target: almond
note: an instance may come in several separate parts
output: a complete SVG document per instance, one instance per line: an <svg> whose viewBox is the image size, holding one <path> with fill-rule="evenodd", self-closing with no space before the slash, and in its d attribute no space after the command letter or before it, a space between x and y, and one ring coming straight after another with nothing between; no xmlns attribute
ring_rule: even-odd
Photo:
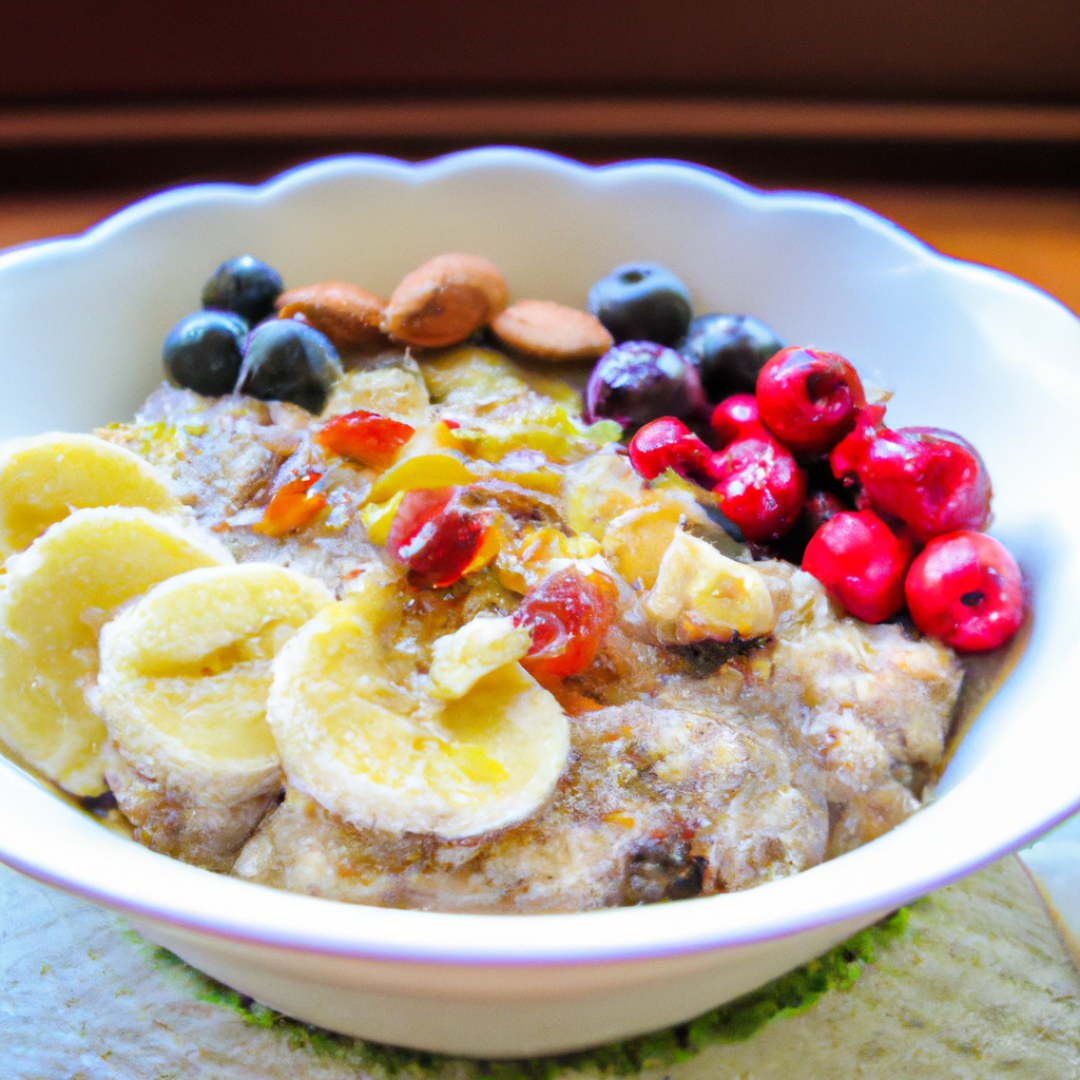
<svg viewBox="0 0 1080 1080"><path fill-rule="evenodd" d="M299 317L324 334L337 346L343 348L354 348L376 343L381 339L380 322L387 304L385 300L360 287L344 282L328 281L286 291L275 302L279 318Z"/></svg>
<svg viewBox="0 0 1080 1080"><path fill-rule="evenodd" d="M615 344L612 336L596 317L589 313L544 300L520 300L491 320L491 328L500 341L525 356L552 361L596 360Z"/></svg>
<svg viewBox="0 0 1080 1080"><path fill-rule="evenodd" d="M499 270L488 260L476 255L455 253L435 257L407 275L395 289L383 314L381 329L403 343L424 347L440 347L459 343L506 308L508 297L505 282Z"/></svg>

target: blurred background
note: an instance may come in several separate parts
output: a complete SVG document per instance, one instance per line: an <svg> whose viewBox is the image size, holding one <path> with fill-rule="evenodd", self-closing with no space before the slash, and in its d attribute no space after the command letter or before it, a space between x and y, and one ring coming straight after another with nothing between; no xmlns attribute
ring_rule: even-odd
<svg viewBox="0 0 1080 1080"><path fill-rule="evenodd" d="M0 245L81 229L133 198L177 183L204 180L255 182L310 158L345 152L370 152L417 159L492 141L540 147L590 162L656 155L694 160L764 187L810 187L849 195L900 221L941 248L1020 273L1080 308L1080 4L1075 0L794 0L531 0L434 3L429 0L260 0L158 0L39 0L34 5L0 0Z"/></svg>

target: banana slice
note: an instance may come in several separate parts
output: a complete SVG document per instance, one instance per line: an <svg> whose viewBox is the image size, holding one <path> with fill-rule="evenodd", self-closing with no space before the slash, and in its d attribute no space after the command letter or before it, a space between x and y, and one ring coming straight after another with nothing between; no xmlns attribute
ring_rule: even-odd
<svg viewBox="0 0 1080 1080"><path fill-rule="evenodd" d="M176 514L184 510L160 472L132 452L94 436L83 434L52 433L10 441L0 448L0 558L24 549L49 526L65 518L73 509L103 506L142 507L161 514Z"/></svg>
<svg viewBox="0 0 1080 1080"><path fill-rule="evenodd" d="M20 756L63 787L77 795L97 795L105 790L100 750L106 738L104 724L90 709L83 693L98 669L97 632L112 610L162 580L191 569L232 562L230 554L212 537L142 509L111 507L78 510L46 531L27 551L8 560L5 587L0 593L0 738Z"/></svg>
<svg viewBox="0 0 1080 1080"><path fill-rule="evenodd" d="M309 577L276 565L253 563L191 570L162 582L103 628L100 640L100 669L92 703L103 719L117 751L105 774L122 810L150 848L214 869L226 869L281 789L280 759L264 714L273 658L292 634L333 599L327 588Z"/></svg>
<svg viewBox="0 0 1080 1080"><path fill-rule="evenodd" d="M565 766L569 751L568 721L556 700L511 659L474 679L480 652L490 656L489 645L479 649L464 648L468 633L451 648L439 650L441 694L461 693L448 701L431 695L432 681L421 672L416 654L394 640L405 602L400 590L371 570L347 598L324 609L286 644L278 656L266 713L290 781L340 818L354 825L397 833L432 833L450 840L490 831L526 818L548 798ZM470 669L456 685L446 669L456 651Z"/></svg>

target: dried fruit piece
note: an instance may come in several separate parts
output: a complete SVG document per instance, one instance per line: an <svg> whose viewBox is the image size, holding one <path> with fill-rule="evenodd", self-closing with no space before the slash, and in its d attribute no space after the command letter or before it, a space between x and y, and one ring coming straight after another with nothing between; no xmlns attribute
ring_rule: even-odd
<svg viewBox="0 0 1080 1080"><path fill-rule="evenodd" d="M614 616L617 596L614 584L607 576L598 572L585 573L572 565L556 571L528 591L513 617L514 624L530 631L532 643L523 666L541 682L569 677L586 669L592 662Z"/></svg>
<svg viewBox="0 0 1080 1080"><path fill-rule="evenodd" d="M267 713L290 782L349 824L396 833L432 833L452 840L507 826L530 815L548 798L567 761L569 740L567 720L557 701L524 672L518 663L507 663L484 675L459 697L445 702L426 693L429 680L418 671L414 654L390 646L405 601L400 591L376 572L368 572L347 599L324 609L289 641L277 657Z"/></svg>
<svg viewBox="0 0 1080 1080"><path fill-rule="evenodd" d="M97 629L115 608L163 580L195 568L232 563L230 554L209 536L142 509L110 507L78 510L43 534L26 552L11 559L0 596L0 738L42 773L76 795L96 795L105 790L100 752L106 738L105 726L85 702L84 690L98 669Z"/></svg>
<svg viewBox="0 0 1080 1080"><path fill-rule="evenodd" d="M278 296L274 305L280 318L294 318L298 316L325 335L339 348L357 348L376 343L383 338L379 325L388 301L358 286L338 281L328 281L290 290Z"/></svg>
<svg viewBox="0 0 1080 1080"><path fill-rule="evenodd" d="M323 478L321 473L309 473L304 476L286 483L277 491L265 509L261 520L252 526L253 531L271 537L280 537L311 524L326 509L326 500L322 493L310 490Z"/></svg>
<svg viewBox="0 0 1080 1080"><path fill-rule="evenodd" d="M487 259L473 254L455 253L435 257L407 275L393 291L381 321L382 331L407 344L425 347L441 347L459 343L507 307L508 298L506 285L497 267Z"/></svg>
<svg viewBox="0 0 1080 1080"><path fill-rule="evenodd" d="M102 506L142 507L159 514L179 514L184 508L173 495L164 476L143 459L121 447L91 435L50 433L11 441L0 447L0 558L26 547L50 526L66 517L74 509Z"/></svg>
<svg viewBox="0 0 1080 1080"><path fill-rule="evenodd" d="M516 302L491 320L490 327L499 341L526 356L549 361L574 361L595 360L613 346L614 340L609 332L594 315L550 301L540 300L522 300Z"/></svg>
<svg viewBox="0 0 1080 1080"><path fill-rule="evenodd" d="M459 458L447 453L423 453L401 460L376 480L367 497L367 503L384 503L400 491L408 491L427 488L441 488L469 484L476 478Z"/></svg>
<svg viewBox="0 0 1080 1080"><path fill-rule="evenodd" d="M105 773L121 807L149 847L212 868L225 870L281 788L280 760L264 713L272 660L288 638L333 599L325 586L299 573L271 564L250 563L189 571L163 581L102 629L100 645L101 663L93 703L117 749L117 760Z"/></svg>
<svg viewBox="0 0 1080 1080"><path fill-rule="evenodd" d="M706 542L679 531L675 535L660 564L656 582L643 607L661 641L673 644L688 644L705 640L731 641L736 635L743 641L770 633L775 626L775 615L770 592L761 574L751 566L727 558Z"/></svg>
<svg viewBox="0 0 1080 1080"><path fill-rule="evenodd" d="M474 510L460 504L458 487L416 489L407 492L396 512L387 537L387 550L398 561L410 569L418 581L435 588L447 587L467 573L478 569L497 554L497 544L492 550L490 536L494 526L492 512L485 510Z"/></svg>
<svg viewBox="0 0 1080 1080"><path fill-rule="evenodd" d="M396 459L401 449L416 433L412 426L366 410L357 410L343 415L335 416L320 427L314 435L314 441L325 449L363 465L382 471L390 467Z"/></svg>

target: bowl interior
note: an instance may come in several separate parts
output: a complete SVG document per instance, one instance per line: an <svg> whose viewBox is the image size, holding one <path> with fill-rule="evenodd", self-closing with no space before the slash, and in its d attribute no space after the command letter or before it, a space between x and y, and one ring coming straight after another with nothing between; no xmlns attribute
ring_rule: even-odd
<svg viewBox="0 0 1080 1080"><path fill-rule="evenodd" d="M1080 731L1072 715L1075 673L1080 670L1080 488L1071 475L1080 450L1080 322L1052 299L1002 274L942 257L883 219L839 199L795 193L764 194L699 168L655 161L594 169L532 152L500 149L465 153L417 166L375 158L344 158L313 164L257 188L211 185L175 190L130 208L83 236L0 255L0 363L8 388L0 398L0 437L91 427L128 417L161 378L160 344L174 321L197 307L202 282L220 261L247 251L280 268L287 286L333 278L354 281L386 296L404 273L432 255L457 250L481 253L500 265L515 297L538 296L581 306L590 284L620 262L646 258L669 265L689 285L697 310L752 311L789 341L843 353L867 380L895 391L889 422L941 426L964 433L983 453L996 487L994 532L1013 550L1030 581L1035 612L1028 649L953 756L933 805L864 849L800 875L741 894L648 909L536 918L528 942L506 919L355 909L262 890L172 862L111 836L0 761L0 857L43 878L122 908L242 937L264 936L298 948L505 962L638 955L771 937L898 905L995 858L1054 824L1080 804ZM318 926L308 915L320 903Z"/></svg>

